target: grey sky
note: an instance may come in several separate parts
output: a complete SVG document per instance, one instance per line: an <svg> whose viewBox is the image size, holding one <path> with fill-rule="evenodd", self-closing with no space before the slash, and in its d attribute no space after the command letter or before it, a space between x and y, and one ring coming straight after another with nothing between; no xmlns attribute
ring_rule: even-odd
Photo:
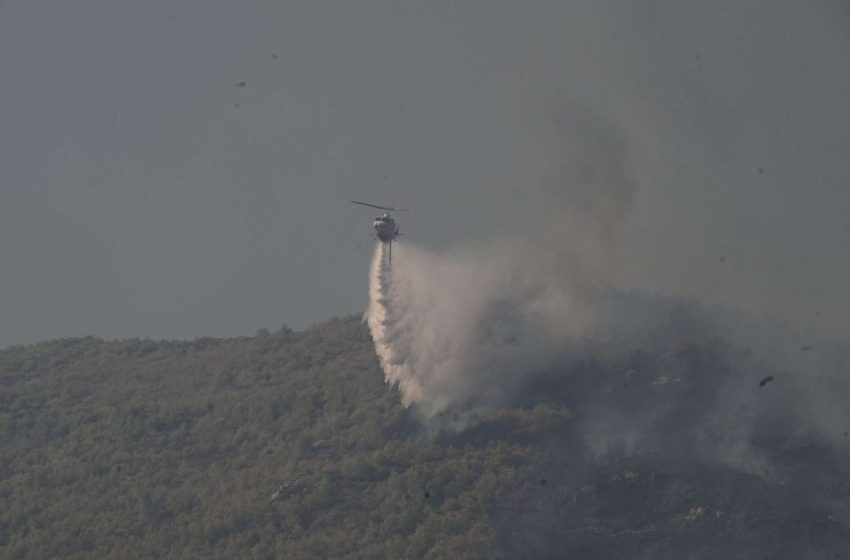
<svg viewBox="0 0 850 560"><path fill-rule="evenodd" d="M850 139L850 9L841 1L599 2L329 2L113 1L43 2L0 0L0 256L0 345L71 335L178 337L249 334L261 327L300 326L365 307L372 213L344 202L353 198L415 207L419 212L399 217L408 240L440 250L459 240L484 238L526 226L546 202L540 195L566 133L550 124L562 109L579 110L618 130L626 139L638 189L626 226L627 240L614 282L621 286L699 297L775 313L795 323L850 337L850 171L846 162Z"/></svg>

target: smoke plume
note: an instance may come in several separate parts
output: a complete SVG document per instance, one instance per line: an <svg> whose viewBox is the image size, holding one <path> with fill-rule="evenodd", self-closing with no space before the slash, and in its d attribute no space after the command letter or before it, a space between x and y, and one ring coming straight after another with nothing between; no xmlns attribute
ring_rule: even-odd
<svg viewBox="0 0 850 560"><path fill-rule="evenodd" d="M529 189L541 198L528 223L514 225L505 236L459 247L438 254L405 242L394 245L391 262L386 244L377 243L370 271L370 304L366 316L387 381L400 387L404 406L416 405L427 417L446 412L468 411L502 402L522 376L546 367L566 343L581 336L598 321L599 301L609 286L609 277L620 248L623 225L636 191L628 159L628 142L622 133L576 110L562 111L551 122L551 155L541 164L544 174Z"/></svg>
<svg viewBox="0 0 850 560"><path fill-rule="evenodd" d="M521 262L484 255L436 255L414 246L397 244L390 263L386 244L379 243L375 250L370 275L370 303L367 319L387 381L400 387L404 406L415 404L429 417L460 404L471 405L499 401L501 394L519 374L541 366L560 341L558 328L579 328L579 318L570 316L571 295L552 286L532 285L514 267ZM560 317L572 318L562 323Z"/></svg>
<svg viewBox="0 0 850 560"><path fill-rule="evenodd" d="M370 268L370 301L366 317L387 382L399 387L403 404L425 417L464 426L496 406L516 403L519 395L532 395L539 402L549 397L529 386L542 380L557 387L561 404L582 409L581 423L587 446L599 456L668 446L673 439L702 445L707 454L748 472L763 474L769 470L750 443L780 426L833 443L842 440L850 423L846 386L833 380L846 369L850 354L844 347L751 313L658 294L634 291L616 282L625 247L624 232L640 189L630 161L631 143L626 133L579 109L559 110L544 130L549 149L536 164L542 171L527 188L539 200L529 218L505 228L506 234L436 252L405 240L394 245L390 262L387 244L377 243ZM763 388L758 381L769 377L778 380ZM613 397L621 384L622 399Z"/></svg>

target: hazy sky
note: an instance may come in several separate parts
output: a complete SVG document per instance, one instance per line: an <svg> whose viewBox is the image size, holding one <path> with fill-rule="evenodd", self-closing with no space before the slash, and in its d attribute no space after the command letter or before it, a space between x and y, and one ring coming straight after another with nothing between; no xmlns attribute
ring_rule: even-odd
<svg viewBox="0 0 850 560"><path fill-rule="evenodd" d="M0 258L0 346L63 336L186 338L251 334L258 328L302 327L332 316L364 309L373 211L346 203L353 198L416 208L418 213L399 216L405 239L439 251L459 241L503 235L527 225L546 202L541 196L564 142L582 143L579 131L564 130L558 115L581 113L622 136L637 190L627 222L621 265L611 280L618 285L730 303L850 338L850 71L850 7L841 0L643 1L292 2L288 1L0 1Z"/></svg>

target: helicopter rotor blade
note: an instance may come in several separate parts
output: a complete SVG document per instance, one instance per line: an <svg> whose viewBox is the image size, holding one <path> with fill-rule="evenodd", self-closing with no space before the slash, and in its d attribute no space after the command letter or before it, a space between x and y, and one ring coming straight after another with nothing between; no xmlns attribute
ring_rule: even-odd
<svg viewBox="0 0 850 560"><path fill-rule="evenodd" d="M390 211L409 211L408 209L400 208L396 208L377 205L372 204L358 201L352 201L354 200L348 202L352 203L362 205L374 208Z"/></svg>

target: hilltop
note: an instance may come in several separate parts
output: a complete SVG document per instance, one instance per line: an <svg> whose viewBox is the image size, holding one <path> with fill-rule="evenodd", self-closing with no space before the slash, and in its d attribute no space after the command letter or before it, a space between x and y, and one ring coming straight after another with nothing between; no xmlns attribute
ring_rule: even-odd
<svg viewBox="0 0 850 560"><path fill-rule="evenodd" d="M4 558L647 558L834 558L850 550L850 484L845 480L846 451L814 435L796 430L781 406L752 405L746 450L715 415L730 386L739 394L767 396L780 405L791 396L781 377L763 387L717 338L677 342L645 351L572 357L559 368L532 374L505 406L484 411L462 426L440 432L400 405L398 392L384 383L367 330L356 317L329 320L303 332L262 330L252 337L182 341L67 339L0 350L0 555Z"/></svg>

